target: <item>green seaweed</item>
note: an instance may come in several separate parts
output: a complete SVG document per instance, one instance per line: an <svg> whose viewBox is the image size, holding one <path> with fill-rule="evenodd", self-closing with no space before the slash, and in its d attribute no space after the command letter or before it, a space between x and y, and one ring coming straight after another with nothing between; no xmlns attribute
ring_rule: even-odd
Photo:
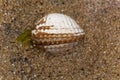
<svg viewBox="0 0 120 80"><path fill-rule="evenodd" d="M32 44L31 31L32 30L25 30L20 36L19 35L17 39L16 39L18 43L20 43L22 45L26 46L30 46Z"/></svg>

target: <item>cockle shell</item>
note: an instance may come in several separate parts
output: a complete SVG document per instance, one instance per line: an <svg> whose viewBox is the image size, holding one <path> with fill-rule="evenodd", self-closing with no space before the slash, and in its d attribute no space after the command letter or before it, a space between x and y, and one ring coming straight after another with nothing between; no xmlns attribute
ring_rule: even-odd
<svg viewBox="0 0 120 80"><path fill-rule="evenodd" d="M60 48L64 48L64 49L68 47L70 48L69 44L70 45L72 45L72 47L78 43L76 42L78 42L83 38L85 33L84 32L84 31L73 19L66 15L57 13L53 13L51 14L50 14L46 16L39 20L36 24L36 27L33 31L32 29L32 34L34 38L35 41L39 44L45 46L43 47L47 49L51 49L51 50L55 48L55 50L59 49Z"/></svg>

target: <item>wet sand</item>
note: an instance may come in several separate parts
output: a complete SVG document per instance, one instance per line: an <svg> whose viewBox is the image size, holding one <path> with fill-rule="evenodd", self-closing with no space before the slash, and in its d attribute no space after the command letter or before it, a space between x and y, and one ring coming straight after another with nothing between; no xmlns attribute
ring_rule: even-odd
<svg viewBox="0 0 120 80"><path fill-rule="evenodd" d="M1 40L0 47L0 80L119 80L120 78L120 1L118 0L0 0L0 42ZM35 22L47 14L51 13L62 13L72 17L85 31L85 36L84 43L81 44L75 49L70 53L66 52L60 52L64 54L61 55L55 54L45 54L45 51L40 48L29 48L21 46L17 43L16 44L16 39L25 29L34 28L35 26Z"/></svg>

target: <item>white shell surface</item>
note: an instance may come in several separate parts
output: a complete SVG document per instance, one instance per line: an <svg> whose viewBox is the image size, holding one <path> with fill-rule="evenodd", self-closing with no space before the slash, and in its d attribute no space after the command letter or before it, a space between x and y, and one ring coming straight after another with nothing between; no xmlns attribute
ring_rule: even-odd
<svg viewBox="0 0 120 80"><path fill-rule="evenodd" d="M35 40L38 44L43 45L47 52L48 51L55 52L60 50L61 52L61 50L64 51L70 49L68 50L75 48L76 44L77 46L79 41L81 41L79 40L83 38L85 33L84 32L82 28L71 18L70 17L63 14L55 13L51 13L53 14L50 14L44 17L38 21L34 30L32 30L32 35L34 36Z"/></svg>
<svg viewBox="0 0 120 80"><path fill-rule="evenodd" d="M49 29L42 30L44 29L42 29L37 31L35 30L32 31L32 34L36 34L40 32L44 32L50 34L54 33L55 34L66 34L71 33L75 35L76 36L83 35L84 33L83 29L81 28L80 27L73 19L68 16L64 15L65 14L54 13L52 14L50 14L42 18L43 21L44 19L44 22L39 24L38 22L38 26L37 24L36 29L38 29L43 26L53 26Z"/></svg>

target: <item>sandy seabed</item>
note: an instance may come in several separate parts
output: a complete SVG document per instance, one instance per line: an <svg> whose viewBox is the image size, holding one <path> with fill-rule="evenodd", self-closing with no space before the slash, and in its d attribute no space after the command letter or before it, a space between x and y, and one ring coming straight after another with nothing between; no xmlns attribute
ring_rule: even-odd
<svg viewBox="0 0 120 80"><path fill-rule="evenodd" d="M0 80L120 80L120 1L118 0L0 0L0 42L1 40L0 47ZM61 55L55 54L45 54L45 51L40 48L27 48L23 47L16 43L16 38L26 29L32 28L35 27L35 22L44 16L50 13L62 13L70 16L84 29L86 34L85 35L84 43L79 45L79 46L70 53L66 52L60 52L64 54Z"/></svg>

